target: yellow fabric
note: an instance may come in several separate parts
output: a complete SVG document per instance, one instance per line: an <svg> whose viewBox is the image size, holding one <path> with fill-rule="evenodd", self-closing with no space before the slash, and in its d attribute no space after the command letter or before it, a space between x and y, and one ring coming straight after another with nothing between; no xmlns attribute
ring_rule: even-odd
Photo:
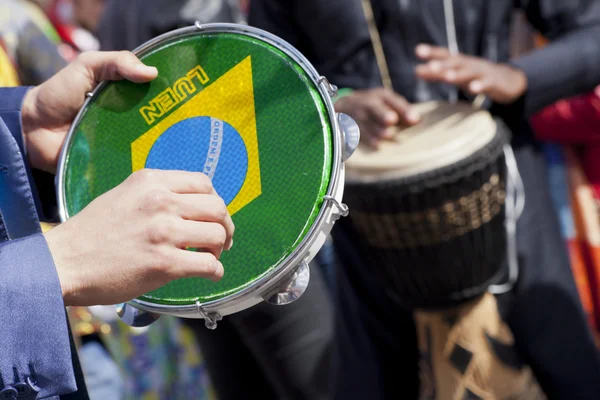
<svg viewBox="0 0 600 400"><path fill-rule="evenodd" d="M20 85L18 74L11 60L6 52L2 46L0 46L0 87L14 87Z"/></svg>

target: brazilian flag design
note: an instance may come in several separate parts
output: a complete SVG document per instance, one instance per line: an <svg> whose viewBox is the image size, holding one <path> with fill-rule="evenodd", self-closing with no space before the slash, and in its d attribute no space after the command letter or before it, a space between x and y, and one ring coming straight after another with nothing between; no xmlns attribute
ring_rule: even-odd
<svg viewBox="0 0 600 400"><path fill-rule="evenodd" d="M271 271L298 247L310 229L319 211L329 183L332 159L332 133L325 105L314 83L294 61L279 49L260 40L236 33L205 33L186 36L162 44L141 57L144 63L158 67L159 77L151 83L139 84L123 81L110 83L94 97L77 123L74 135L68 145L63 174L63 194L67 216L73 216L94 199L124 181L132 172L145 168L198 171L210 177L217 192L225 201L236 226L233 248L221 256L226 274L220 283L199 279L186 279L174 282L141 298L147 301L163 304L186 304L216 300L240 291Z"/></svg>

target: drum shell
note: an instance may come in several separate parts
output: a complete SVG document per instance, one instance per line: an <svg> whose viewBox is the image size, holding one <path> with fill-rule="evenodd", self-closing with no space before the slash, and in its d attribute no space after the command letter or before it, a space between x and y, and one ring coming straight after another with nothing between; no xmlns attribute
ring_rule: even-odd
<svg viewBox="0 0 600 400"><path fill-rule="evenodd" d="M359 241L358 246L372 270L391 297L409 308L435 309L449 307L479 296L500 279L506 255L505 201L507 171L503 149L509 140L509 132L498 120L498 128L495 137L487 146L456 164L413 176L370 183L346 182L345 201L350 209L350 224Z"/></svg>

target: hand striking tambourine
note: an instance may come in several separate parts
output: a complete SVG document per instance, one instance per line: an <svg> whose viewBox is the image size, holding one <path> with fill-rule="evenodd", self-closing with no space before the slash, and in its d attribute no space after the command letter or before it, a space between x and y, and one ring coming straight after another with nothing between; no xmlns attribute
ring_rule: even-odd
<svg viewBox="0 0 600 400"><path fill-rule="evenodd" d="M123 182L132 172L145 168L203 172L210 177L217 192L224 200L236 226L236 245L220 257L226 273L220 282L189 278L173 282L118 307L119 316L133 326L147 325L161 314L205 319L208 328L214 328L222 316L243 310L264 300L277 305L291 303L305 291L309 277L308 262L316 255L337 219L348 212L343 202L344 163L358 143L358 128L351 118L334 112L332 99L336 89L319 75L304 57L288 44L267 32L241 25L227 24L198 25L164 34L133 51L145 64L157 67L159 76L149 84L136 84L126 81L102 83L91 93L73 124L60 159L57 182L59 210L63 221L78 213L94 199Z"/></svg>

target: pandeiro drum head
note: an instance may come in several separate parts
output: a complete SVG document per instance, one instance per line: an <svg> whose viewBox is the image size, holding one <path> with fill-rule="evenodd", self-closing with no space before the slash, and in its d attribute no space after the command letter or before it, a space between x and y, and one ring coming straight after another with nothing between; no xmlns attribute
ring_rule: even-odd
<svg viewBox="0 0 600 400"><path fill-rule="evenodd" d="M187 28L164 35L141 47L136 53L144 63L158 69L158 79L145 85L122 81L101 84L86 102L73 126L61 159L59 175L59 200L63 221L75 215L94 199L123 182L132 172L145 168L202 172L210 177L217 192L224 200L236 226L235 246L220 257L226 271L223 279L217 283L202 279L185 279L173 282L136 300L137 304L153 311L196 317L193 311L198 305L207 306L245 295L292 270L288 264L301 262L303 253L316 253L315 242L323 243L334 206L341 200L340 176L342 172L340 133L325 81L319 78L304 58L284 42L262 31L232 24L216 24ZM230 305L219 312L226 314L259 302L254 299L245 305Z"/></svg>

